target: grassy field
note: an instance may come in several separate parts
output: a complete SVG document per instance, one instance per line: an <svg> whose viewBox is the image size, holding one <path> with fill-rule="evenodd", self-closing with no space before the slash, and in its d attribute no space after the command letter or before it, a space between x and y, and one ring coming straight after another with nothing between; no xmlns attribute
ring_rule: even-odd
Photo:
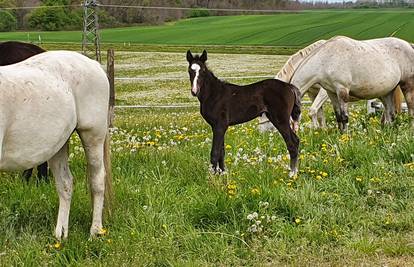
<svg viewBox="0 0 414 267"><path fill-rule="evenodd" d="M154 46L144 46L150 44L163 46L171 46L176 48L194 46L230 46L234 45L243 46L269 46L299 48L320 39L326 39L336 35L344 35L359 39L366 39L389 36L396 36L414 43L414 10L356 10L306 11L295 13L271 15L252 15L238 16L208 17L189 19L179 21L160 26L143 26L102 30L101 34L103 43L115 43L117 47L125 46L124 49L136 48L141 50L147 48L154 49ZM81 32L15 32L13 33L0 33L0 40L8 40L37 41L40 35L42 42L81 42ZM134 47L135 43L142 46Z"/></svg>
<svg viewBox="0 0 414 267"><path fill-rule="evenodd" d="M75 177L75 189L71 211L69 239L59 244L52 236L59 202L53 183L22 182L18 173L1 173L0 194L0 266L265 266L285 265L308 266L314 265L331 266L411 266L414 259L414 142L406 114L401 115L394 126L383 128L380 124L380 114L367 116L363 104L353 104L351 108L349 134L341 135L336 128L331 108L327 106L328 128L324 130L311 130L305 107L300 131L301 145L300 175L289 180L286 166L288 162L286 147L278 133L258 133L256 121L230 128L226 137L226 159L228 174L221 176L211 175L208 170L209 152L211 144L211 132L196 108L164 110L154 109L116 110L116 127L112 131L112 158L116 200L113 217L106 218L107 235L88 241L91 212L85 179L84 155L77 136L71 140L71 167ZM196 99L190 97L190 86L187 79L185 55L181 53L117 53L117 77L182 77L184 80L170 80L158 83L146 81L133 85L128 82L117 81L118 104L163 104L174 103L197 104ZM213 54L209 57L210 66L219 77L232 76L274 75L286 59L286 56L235 55ZM253 79L240 79L235 82L246 83ZM230 66L239 66L236 74Z"/></svg>

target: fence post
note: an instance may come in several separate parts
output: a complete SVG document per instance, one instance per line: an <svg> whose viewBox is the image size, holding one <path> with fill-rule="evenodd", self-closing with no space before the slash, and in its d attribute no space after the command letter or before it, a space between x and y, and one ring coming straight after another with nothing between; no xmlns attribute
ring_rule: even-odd
<svg viewBox="0 0 414 267"><path fill-rule="evenodd" d="M108 49L107 54L107 74L110 86L110 90L109 109L109 127L113 127L114 113L115 100L115 96L114 69L114 50L112 49Z"/></svg>

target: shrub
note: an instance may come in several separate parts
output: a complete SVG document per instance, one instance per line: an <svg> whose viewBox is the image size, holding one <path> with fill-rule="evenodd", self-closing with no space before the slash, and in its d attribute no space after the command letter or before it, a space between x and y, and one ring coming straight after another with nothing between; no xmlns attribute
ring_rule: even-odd
<svg viewBox="0 0 414 267"><path fill-rule="evenodd" d="M199 17L205 17L210 16L210 12L208 10L204 9L192 9L190 12L188 17L192 18Z"/></svg>

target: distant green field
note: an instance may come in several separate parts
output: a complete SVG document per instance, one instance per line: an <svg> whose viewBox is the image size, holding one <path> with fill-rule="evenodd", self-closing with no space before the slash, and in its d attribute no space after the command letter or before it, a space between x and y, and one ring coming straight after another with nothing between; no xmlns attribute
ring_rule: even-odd
<svg viewBox="0 0 414 267"><path fill-rule="evenodd" d="M251 15L208 17L187 19L159 26L142 26L101 30L102 40L105 43L147 44L168 45L217 45L264 46L301 47L320 39L325 39L337 35L344 35L359 39L366 39L389 36L396 36L414 43L414 10L387 10L373 11L361 10L341 11L335 10L333 11L306 11L295 13L268 15ZM0 40L9 40L38 41L40 36L42 42L81 42L81 32L26 32L0 33Z"/></svg>

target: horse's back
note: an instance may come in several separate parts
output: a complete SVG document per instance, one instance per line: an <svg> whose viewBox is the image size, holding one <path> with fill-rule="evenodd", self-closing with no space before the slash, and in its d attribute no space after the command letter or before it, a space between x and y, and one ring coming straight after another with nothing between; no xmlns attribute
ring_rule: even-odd
<svg viewBox="0 0 414 267"><path fill-rule="evenodd" d="M414 57L414 52L405 41L395 38L385 38L361 41L356 40L346 37L338 37L330 40L317 49L319 50L310 56L303 65L301 71L304 73L311 73L315 72L323 88L343 86L350 89L353 96L361 98L369 97L371 98L384 95L390 88L394 88L407 74L407 65L410 60L406 53L412 53Z"/></svg>
<svg viewBox="0 0 414 267"><path fill-rule="evenodd" d="M99 131L106 131L109 96L109 87L106 75L98 63L74 52L57 51L42 53L22 62L8 66L0 67L0 130L0 137L3 145L2 149L3 154L0 158L0 169L14 169L27 168L50 159L64 144L76 128L93 129Z"/></svg>
<svg viewBox="0 0 414 267"><path fill-rule="evenodd" d="M53 78L59 80L63 79L67 83L75 103L77 116L77 126L80 128L86 128L95 127L96 124L102 125L106 124L109 100L109 83L105 72L97 61L88 58L78 53L69 51L50 51L35 56L21 63L23 65L28 65L39 68L39 66L52 74Z"/></svg>

